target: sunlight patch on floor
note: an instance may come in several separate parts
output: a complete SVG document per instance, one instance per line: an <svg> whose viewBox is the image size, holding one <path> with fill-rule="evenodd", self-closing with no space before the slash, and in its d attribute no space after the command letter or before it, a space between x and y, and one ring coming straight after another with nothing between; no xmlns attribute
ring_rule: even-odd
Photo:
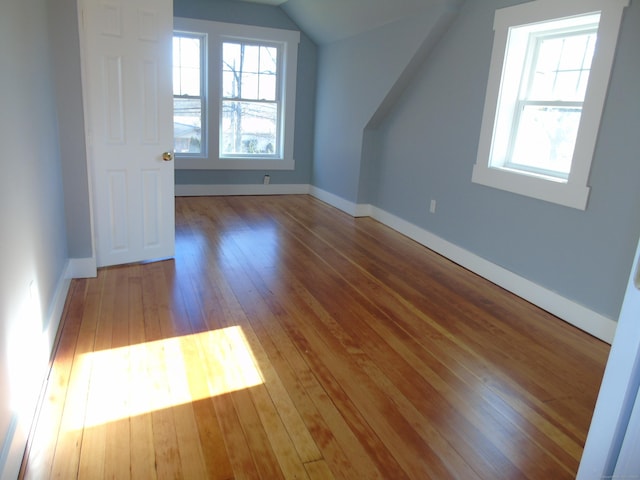
<svg viewBox="0 0 640 480"><path fill-rule="evenodd" d="M80 371L91 371L88 396L85 382L78 386L78 391L74 392L72 384L68 395L87 395L86 408L74 413L67 430L76 430L100 425L248 388L264 383L261 372L241 327L234 326L217 330L84 354L81 358Z"/></svg>

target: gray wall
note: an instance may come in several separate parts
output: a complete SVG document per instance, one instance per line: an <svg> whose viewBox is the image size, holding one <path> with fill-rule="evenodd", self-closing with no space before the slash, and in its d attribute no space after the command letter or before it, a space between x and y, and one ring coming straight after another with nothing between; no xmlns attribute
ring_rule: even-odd
<svg viewBox="0 0 640 480"><path fill-rule="evenodd" d="M69 258L88 258L93 256L87 166L85 141L83 104L78 25L76 0L55 0L55 8L50 8L51 24L52 57L54 61L54 75L56 86L55 90L58 109L59 130L65 205L65 216L67 231Z"/></svg>
<svg viewBox="0 0 640 480"><path fill-rule="evenodd" d="M294 147L295 171L272 171L194 170L179 170L179 160L176 160L176 184L212 184L216 185L233 184L262 184L264 173L270 174L272 184L309 184L311 180L311 173L313 153L316 86L316 46L302 31L298 53L297 89L296 102L296 117ZM279 8L271 6L228 1L174 0L174 16L291 30L299 30L295 23Z"/></svg>
<svg viewBox="0 0 640 480"><path fill-rule="evenodd" d="M49 353L39 348L38 337L43 331L58 281L63 273L67 254L60 153L59 149L53 74L47 13L47 0L3 0L0 17L0 128L2 174L0 178L0 223L2 227L2 247L0 251L0 382L0 449L8 447L12 440L17 422L16 409L26 407L37 399L42 363L46 366ZM0 458L0 476L3 468L6 458ZM17 400L21 390L27 397ZM15 435L25 435L20 429Z"/></svg>
<svg viewBox="0 0 640 480"><path fill-rule="evenodd" d="M417 56L423 56L433 40L432 33L440 28L443 19L448 19L452 10L446 3L436 7L425 9L413 17L395 22L357 36L319 47L318 84L313 175L313 185L352 202L366 201L368 184L362 181L361 176L366 174L363 168L369 161L369 155L363 156L363 142L372 142L371 138L364 139L364 129L380 111L388 108L387 95L392 95L397 82L402 82L404 71L413 67L412 60Z"/></svg>
<svg viewBox="0 0 640 480"><path fill-rule="evenodd" d="M587 211L581 211L512 194L471 183L471 173L476 157L493 36L492 25L495 9L522 2L516 0L466 1L458 17L388 118L379 129L379 154L373 157L368 177L369 202L513 272L612 319L617 319L640 229L640 156L640 54L640 2L635 1L626 11L589 182L592 188ZM428 214L430 199L438 200L436 214Z"/></svg>

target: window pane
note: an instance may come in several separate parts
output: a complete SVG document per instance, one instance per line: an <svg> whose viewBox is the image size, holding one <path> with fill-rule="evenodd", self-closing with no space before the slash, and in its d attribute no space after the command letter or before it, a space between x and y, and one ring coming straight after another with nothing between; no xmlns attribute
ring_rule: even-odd
<svg viewBox="0 0 640 480"><path fill-rule="evenodd" d="M258 100L258 74L254 73L242 73L242 80L241 91L240 98L245 99Z"/></svg>
<svg viewBox="0 0 640 480"><path fill-rule="evenodd" d="M200 96L200 70L191 68L182 68L180 72L179 81L180 86L178 95Z"/></svg>
<svg viewBox="0 0 640 480"><path fill-rule="evenodd" d="M236 98L248 100L256 100L277 101L277 69L278 49L274 47L224 42L223 47L223 98Z"/></svg>
<svg viewBox="0 0 640 480"><path fill-rule="evenodd" d="M574 70L579 70L583 68L583 62L589 37L588 35L574 35L564 39L560 64L559 66L561 71ZM590 61L588 62L587 69L590 65Z"/></svg>
<svg viewBox="0 0 640 480"><path fill-rule="evenodd" d="M581 107L554 107L535 105L525 105L521 114L517 129L512 158L509 166L516 168L520 166L528 167L533 170L544 171L551 174L555 173L561 178L569 174L581 115Z"/></svg>
<svg viewBox="0 0 640 480"><path fill-rule="evenodd" d="M266 103L231 101L223 101L220 149L222 155L242 154L247 155L270 155L277 154L279 149L277 140L278 136L277 132L278 106L274 103Z"/></svg>
<svg viewBox="0 0 640 480"><path fill-rule="evenodd" d="M276 99L277 80L276 75L260 75L259 93L258 98L262 100L275 101Z"/></svg>
<svg viewBox="0 0 640 480"><path fill-rule="evenodd" d="M252 73L259 73L259 57L260 47L256 45L242 45L243 52L242 56L243 66L243 72Z"/></svg>
<svg viewBox="0 0 640 480"><path fill-rule="evenodd" d="M223 45L223 70L234 71L239 70L240 66L240 58L241 46L237 43L232 43L225 42Z"/></svg>
<svg viewBox="0 0 640 480"><path fill-rule="evenodd" d="M535 63L529 93L525 98L532 100L542 100L583 101L585 93L596 40L596 33L577 34L571 34L559 37L543 38L538 41L538 53Z"/></svg>
<svg viewBox="0 0 640 480"><path fill-rule="evenodd" d="M201 136L202 118L202 107L200 99L174 98L174 151L177 153L202 153L202 140Z"/></svg>
<svg viewBox="0 0 640 480"><path fill-rule="evenodd" d="M223 97L228 98L238 98L239 94L239 86L235 72L229 71L224 71L223 74Z"/></svg>
<svg viewBox="0 0 640 480"><path fill-rule="evenodd" d="M267 74L275 74L277 69L277 48L273 47L261 47L260 56L260 73Z"/></svg>
<svg viewBox="0 0 640 480"><path fill-rule="evenodd" d="M175 66L173 68L173 95L176 96L176 95L180 95L180 79L181 73L179 68Z"/></svg>
<svg viewBox="0 0 640 480"><path fill-rule="evenodd" d="M180 64L182 67L186 67L199 69L200 65L200 38L180 37Z"/></svg>
<svg viewBox="0 0 640 480"><path fill-rule="evenodd" d="M180 95L201 96L201 87L200 83L201 75L200 65L201 61L201 39L197 38L180 36L174 36L173 41L173 85L174 95Z"/></svg>
<svg viewBox="0 0 640 480"><path fill-rule="evenodd" d="M553 100L578 101L584 100L577 95L580 82L581 71L564 71L557 73L555 82Z"/></svg>

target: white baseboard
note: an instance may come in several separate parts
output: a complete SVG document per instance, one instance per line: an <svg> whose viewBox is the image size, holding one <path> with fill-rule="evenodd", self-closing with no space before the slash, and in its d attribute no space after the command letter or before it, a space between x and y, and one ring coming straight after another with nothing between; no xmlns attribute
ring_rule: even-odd
<svg viewBox="0 0 640 480"><path fill-rule="evenodd" d="M473 272L547 311L582 330L610 344L611 344L618 323L583 306L480 257L398 217L383 210L372 207L372 217L388 226Z"/></svg>
<svg viewBox="0 0 640 480"><path fill-rule="evenodd" d="M309 193L316 198L352 216L357 217L370 216L370 213L367 211L366 206L360 206L357 204L334 194L310 185Z"/></svg>
<svg viewBox="0 0 640 480"><path fill-rule="evenodd" d="M71 259L68 262L58 280L53 297L46 316L43 320L42 343L35 341L36 345L40 344L47 349L46 354L42 357L48 360L36 369L42 370L36 375L40 378L32 378L34 395L33 405L22 405L23 409L20 413L13 415L0 449L0 479L5 480L17 478L27 442L30 429L35 416L38 399L38 395L48 376L50 366L49 359L53 351L55 341L62 317L71 281L69 275Z"/></svg>
<svg viewBox="0 0 640 480"><path fill-rule="evenodd" d="M0 449L0 480L15 480L18 476L22 458L26 444L28 432L18 432L18 416L14 414L11 418L3 443Z"/></svg>
<svg viewBox="0 0 640 480"><path fill-rule="evenodd" d="M238 185L181 185L179 184L175 186L175 196L228 196L237 195L241 196L250 195L282 195L309 194L310 188L309 184L274 184L264 185L260 184Z"/></svg>
<svg viewBox="0 0 640 480"><path fill-rule="evenodd" d="M71 277L67 277L68 266L71 260L67 261L67 267L58 282L50 308L49 313L43 324L45 333L48 340L49 355L52 352L55 340L63 313L71 281Z"/></svg>
<svg viewBox="0 0 640 480"><path fill-rule="evenodd" d="M87 258L72 258L68 260L65 277L70 279L77 278L93 278L97 276L97 263L95 257L91 257Z"/></svg>
<svg viewBox="0 0 640 480"><path fill-rule="evenodd" d="M445 240L428 231L374 206L365 204L355 204L333 194L311 186L309 194L353 216L369 216L475 273L562 319L568 323L610 344L612 343L616 328L617 322L505 269L486 260L479 256Z"/></svg>

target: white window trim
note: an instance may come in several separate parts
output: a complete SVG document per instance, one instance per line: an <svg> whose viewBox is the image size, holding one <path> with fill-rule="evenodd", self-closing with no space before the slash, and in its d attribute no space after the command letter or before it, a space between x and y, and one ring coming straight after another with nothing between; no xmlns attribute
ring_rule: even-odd
<svg viewBox="0 0 640 480"><path fill-rule="evenodd" d="M183 157L176 154L175 169L238 170L291 170L295 169L294 151L295 107L297 72L297 58L300 35L298 31L285 30L175 17L174 22L174 30L207 34L208 39L206 64L207 78L206 96L208 101L207 110L207 134L208 156L192 157ZM221 62L222 42L229 40L248 40L281 44L283 55L282 61L283 83L282 109L284 117L282 135L283 139L281 159L265 158L233 157L221 158L219 150L219 117L221 97Z"/></svg>
<svg viewBox="0 0 640 480"><path fill-rule="evenodd" d="M582 210L586 209L590 189L588 181L612 66L624 7L628 5L629 0L537 0L496 11L494 22L495 35L476 163L473 169L472 182ZM582 115L574 152L572 167L566 182L492 166L490 162L492 144L505 57L509 32L509 28L601 11L598 33L598 41L592 63L588 87L583 106Z"/></svg>

